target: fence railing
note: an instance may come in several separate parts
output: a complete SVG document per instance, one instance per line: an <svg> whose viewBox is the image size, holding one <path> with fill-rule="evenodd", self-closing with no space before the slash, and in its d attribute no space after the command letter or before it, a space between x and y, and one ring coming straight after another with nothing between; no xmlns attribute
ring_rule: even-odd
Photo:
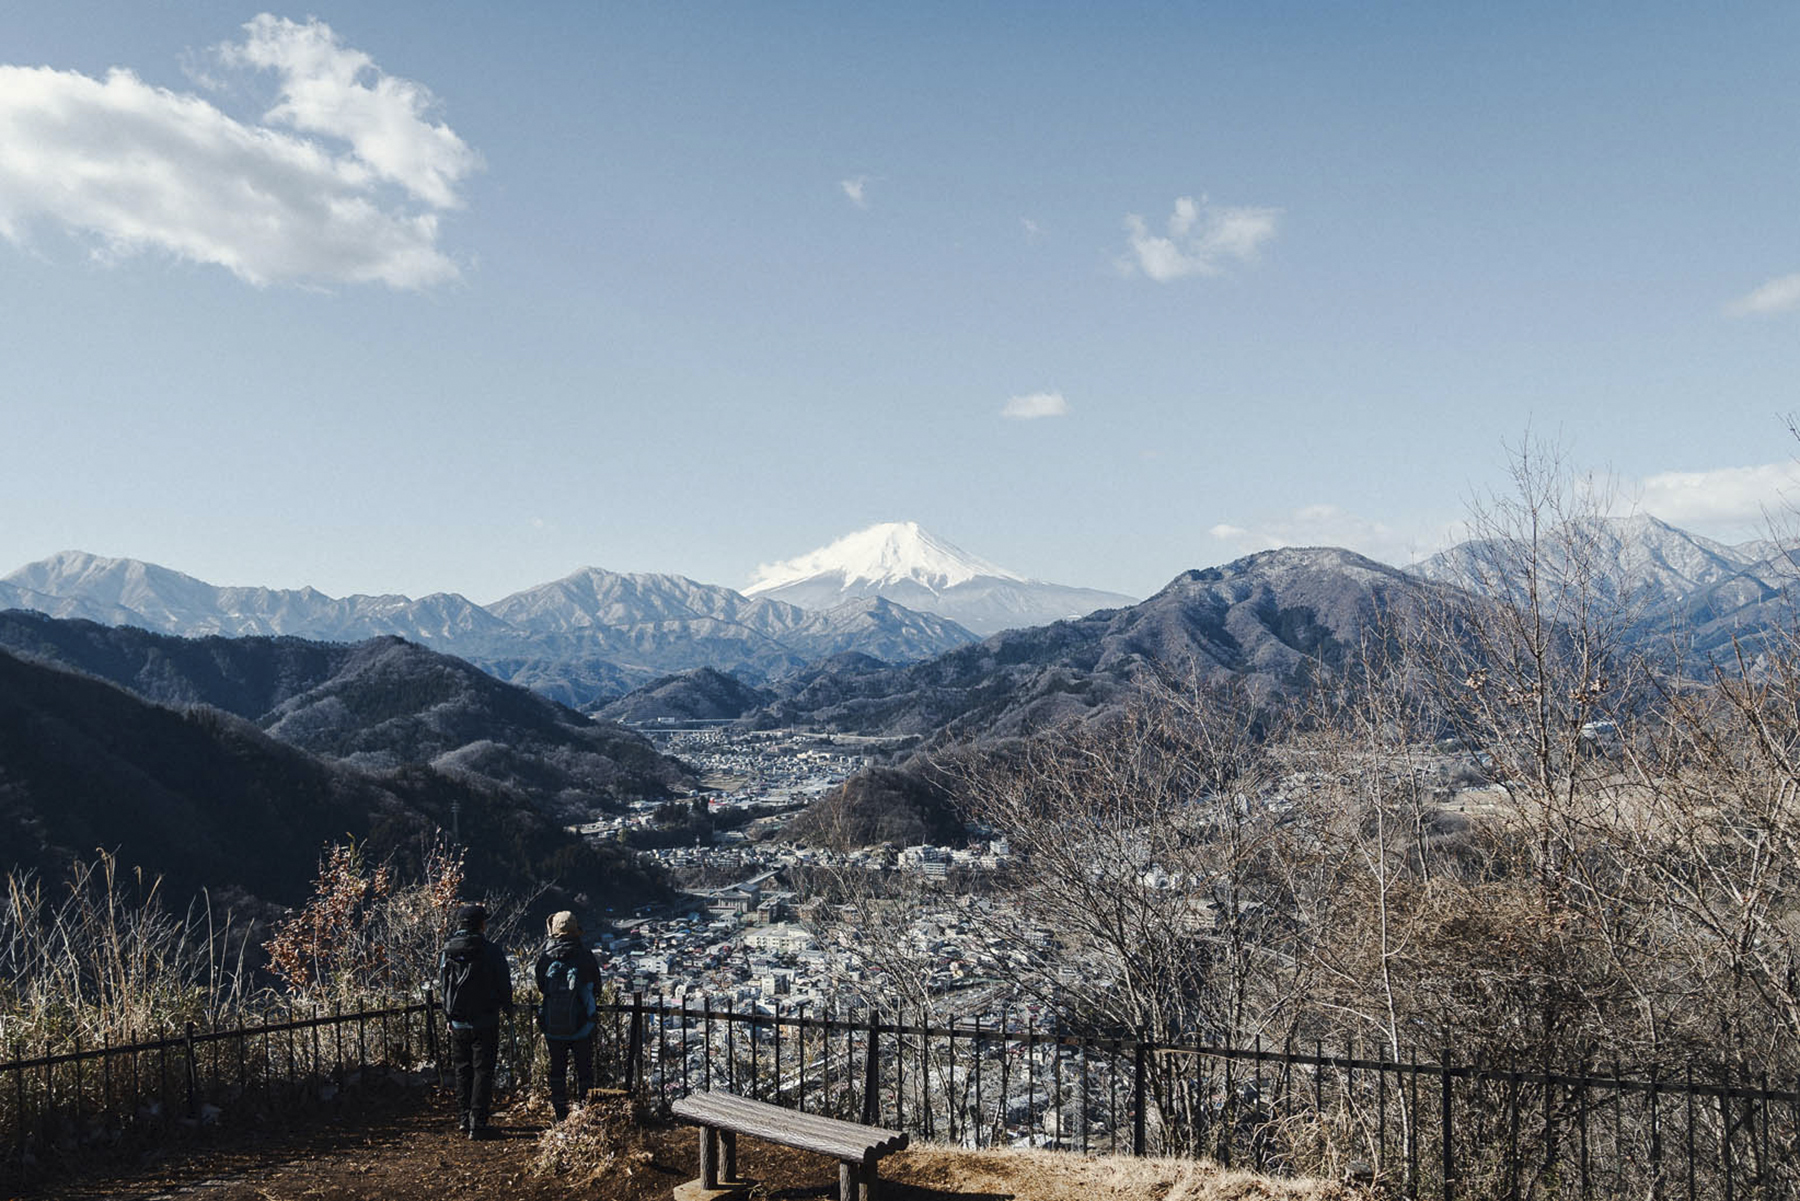
<svg viewBox="0 0 1800 1201"><path fill-rule="evenodd" d="M1745 1198L1800 1197L1800 1091L1693 1076L1460 1064L1442 1054L1425 1060L1310 1048L1165 1042L1126 1034L1073 1032L1023 1013L955 1023L874 1011L815 1013L806 1005L752 1009L639 996L607 1005L596 1050L605 1081L666 1101L699 1088L720 1087L798 1109L898 1128L968 1146L1029 1145L1068 1150L1197 1156L1282 1174L1317 1174L1378 1184L1393 1195L1453 1198L1588 1197Z"/></svg>
<svg viewBox="0 0 1800 1201"><path fill-rule="evenodd" d="M374 1068L397 1069L436 1064L441 1037L435 1008L428 999L417 1003L371 1008L296 1011L255 1023L221 1028L193 1023L84 1047L79 1039L60 1049L10 1044L10 1058L0 1061L0 1153L12 1161L21 1180L28 1180L57 1155L71 1155L216 1124L246 1107L283 1109L316 1104L325 1090L346 1087Z"/></svg>
<svg viewBox="0 0 1800 1201"><path fill-rule="evenodd" d="M1307 1048L1167 1042L1120 1032L1073 1031L1023 1013L958 1022L877 1010L815 1012L809 1004L752 1008L637 996L604 1004L594 1046L599 1080L664 1102L710 1086L812 1112L887 1126L966 1146L1029 1145L1074 1151L1199 1156L1276 1173L1351 1177L1408 1197L1800 1198L1800 1092L1751 1083L1669 1075L1501 1067ZM442 1068L442 1015L427 1001L351 1012L315 1010L227 1030L189 1026L117 1044L32 1051L16 1043L0 1066L0 1143L24 1179L50 1155L204 1126L245 1107L307 1107L371 1069ZM543 1050L523 1003L502 1038L500 1073L515 1088L536 1079Z"/></svg>

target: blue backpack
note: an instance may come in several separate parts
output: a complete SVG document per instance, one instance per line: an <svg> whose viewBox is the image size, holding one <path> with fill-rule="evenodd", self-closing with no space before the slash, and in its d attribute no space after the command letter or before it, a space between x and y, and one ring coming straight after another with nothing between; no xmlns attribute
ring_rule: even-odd
<svg viewBox="0 0 1800 1201"><path fill-rule="evenodd" d="M594 1010L592 985L581 981L576 963L557 958L546 966L540 1014L541 1029L547 1038L570 1040L585 1037L591 1030Z"/></svg>

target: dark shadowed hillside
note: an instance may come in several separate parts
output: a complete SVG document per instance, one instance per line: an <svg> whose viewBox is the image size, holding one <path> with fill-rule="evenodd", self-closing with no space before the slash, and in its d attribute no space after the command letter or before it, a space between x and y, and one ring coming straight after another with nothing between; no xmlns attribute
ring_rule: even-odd
<svg viewBox="0 0 1800 1201"><path fill-rule="evenodd" d="M796 817L783 832L785 840L842 850L887 842L900 845L961 843L965 835L951 793L921 773L879 766L851 777Z"/></svg>
<svg viewBox="0 0 1800 1201"><path fill-rule="evenodd" d="M633 692L600 710L597 716L608 721L638 723L660 720L715 720L734 719L773 700L774 693L748 686L735 678L710 668L701 668L664 677Z"/></svg>
<svg viewBox="0 0 1800 1201"><path fill-rule="evenodd" d="M625 796L659 796L688 782L680 766L659 755L642 739L613 725L598 724L520 687L503 683L465 662L389 636L349 645L282 637L188 639L10 610L0 614L0 647L107 679L161 705L208 705L255 723L283 742L359 766L378 770L426 764L527 791L546 809L573 818Z"/></svg>
<svg viewBox="0 0 1800 1201"><path fill-rule="evenodd" d="M531 808L517 792L415 766L380 777L326 761L273 739L250 723L216 709L159 707L104 681L0 652L0 842L5 866L58 870L71 858L90 858L97 848L117 849L123 864L166 876L172 896L184 897L202 887L290 905L306 895L322 846L349 836L364 840L376 854L416 855L423 839L452 824L451 805L458 805L473 886L529 892L541 886L629 903L657 886L615 853L592 849Z"/></svg>

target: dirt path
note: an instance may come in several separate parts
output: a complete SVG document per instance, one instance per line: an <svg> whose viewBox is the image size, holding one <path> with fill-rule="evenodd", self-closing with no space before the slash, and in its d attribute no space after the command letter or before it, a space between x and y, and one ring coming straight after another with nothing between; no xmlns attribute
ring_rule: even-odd
<svg viewBox="0 0 1800 1201"><path fill-rule="evenodd" d="M127 1169L115 1167L53 1181L27 1196L67 1201L566 1201L667 1201L676 1185L697 1176L696 1138L689 1127L631 1125L622 1101L611 1125L586 1127L605 1145L621 1151L600 1173L547 1174L540 1164L549 1110L518 1107L497 1114L498 1138L474 1143L454 1130L454 1105L436 1089L386 1085L349 1093L297 1123L272 1121L193 1136ZM920 1146L884 1161L882 1195L890 1201L1235 1201L1257 1199L1339 1201L1350 1196L1345 1190L1316 1182L1277 1181L1189 1161L1090 1157L1068 1152L982 1151ZM760 1182L752 1201L789 1201L836 1197L836 1164L822 1157L745 1139L739 1148L741 1173ZM579 1118L558 1137L582 1129Z"/></svg>
<svg viewBox="0 0 1800 1201"><path fill-rule="evenodd" d="M496 1138L475 1143L455 1131L455 1106L435 1090L373 1089L371 1097L348 1094L335 1107L287 1128L271 1123L189 1140L130 1168L53 1182L31 1196L77 1201L130 1198L134 1201L375 1201L474 1201L569 1201L567 1182L533 1173L539 1140L551 1115L522 1109L498 1115ZM673 1185L693 1175L673 1130L662 1132L657 1161L635 1170L644 1180L621 1179L622 1190L603 1194L624 1201L669 1196Z"/></svg>

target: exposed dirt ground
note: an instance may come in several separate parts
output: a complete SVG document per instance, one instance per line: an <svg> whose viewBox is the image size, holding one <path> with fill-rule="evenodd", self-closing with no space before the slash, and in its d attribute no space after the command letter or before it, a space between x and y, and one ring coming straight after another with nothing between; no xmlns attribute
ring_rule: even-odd
<svg viewBox="0 0 1800 1201"><path fill-rule="evenodd" d="M435 1089L363 1089L303 1118L191 1135L181 1144L132 1164L83 1172L68 1169L24 1195L72 1201L126 1198L148 1201L552 1201L667 1201L676 1185L697 1176L697 1141L691 1128L634 1122L623 1099L599 1103L550 1135L549 1111L518 1106L496 1115L498 1138L474 1143L454 1131L454 1106ZM891 1156L882 1163L883 1197L896 1201L1243 1201L1260 1198L1333 1199L1349 1196L1333 1185L1272 1180L1186 1161L1088 1157L1068 1153L966 1150L925 1146ZM740 1143L740 1173L760 1182L750 1195L762 1201L836 1196L836 1164L827 1158L744 1139Z"/></svg>

